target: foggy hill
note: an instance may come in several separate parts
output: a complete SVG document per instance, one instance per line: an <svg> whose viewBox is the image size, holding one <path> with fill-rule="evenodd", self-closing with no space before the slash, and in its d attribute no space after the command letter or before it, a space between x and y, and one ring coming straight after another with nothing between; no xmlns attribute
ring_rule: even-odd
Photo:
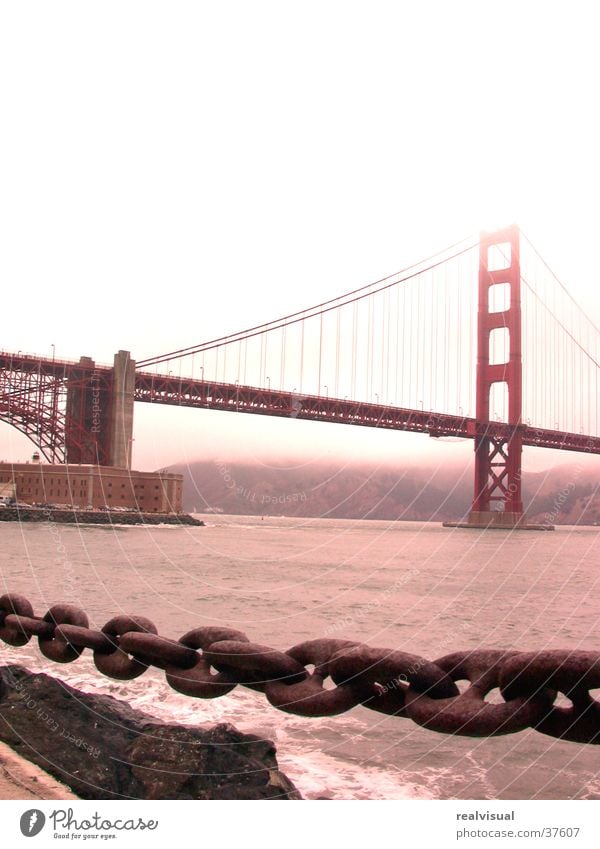
<svg viewBox="0 0 600 849"><path fill-rule="evenodd" d="M454 467L429 468L425 466L383 467L352 462L343 465L338 462L325 463L291 462L287 465L267 466L257 462L250 463L239 461L200 461L171 469L184 474L184 509L191 512L221 512L231 514L397 520L459 520L468 513L472 497L472 468ZM585 469L575 464L523 475L524 500L530 520L558 524L600 524L599 464L587 464Z"/></svg>

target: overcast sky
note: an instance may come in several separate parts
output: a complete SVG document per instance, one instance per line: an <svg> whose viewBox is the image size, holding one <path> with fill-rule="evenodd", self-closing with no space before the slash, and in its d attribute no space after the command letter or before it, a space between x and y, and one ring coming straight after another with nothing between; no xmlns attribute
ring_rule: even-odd
<svg viewBox="0 0 600 849"><path fill-rule="evenodd" d="M2 348L72 358L85 354L105 363L122 347L139 359L278 317L384 276L470 234L517 221L596 323L600 323L599 272L597 263L600 127L597 117L597 84L600 74L594 9L590 3L543 3L269 2L77 2L3 4L0 10L1 217ZM430 439L358 429L173 409L157 410L136 406L135 465L145 469L204 456L285 454L385 456L420 451L437 461L441 450ZM0 457L26 458L32 446L7 425L0 425ZM471 456L472 444L445 446L455 456Z"/></svg>

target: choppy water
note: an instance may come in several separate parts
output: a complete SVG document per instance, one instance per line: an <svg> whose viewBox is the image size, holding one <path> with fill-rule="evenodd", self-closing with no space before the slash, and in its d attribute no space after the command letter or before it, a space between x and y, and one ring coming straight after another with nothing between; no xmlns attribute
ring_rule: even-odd
<svg viewBox="0 0 600 849"><path fill-rule="evenodd" d="M285 649L303 640L328 635L404 650L433 659L458 649L484 647L528 650L551 648L599 648L598 528L562 528L552 533L449 530L433 524L309 519L210 517L206 528L0 525L2 590L27 593L39 614L58 601L70 601L86 608L95 627L121 611L152 618L162 634L175 637L199 625L220 624L245 630L251 640ZM40 656L34 640L22 650L1 646L2 658L49 672L84 690L114 694L161 717L192 724L227 721L246 731L276 739L280 764L306 797L385 799L412 798L600 798L598 748L554 740L532 731L491 739L449 737L421 729L410 722L357 708L345 715L324 719L298 718L275 711L259 694L240 688L218 701L194 700L171 691L157 670L131 682L116 682L99 676L87 653L74 664L59 667Z"/></svg>

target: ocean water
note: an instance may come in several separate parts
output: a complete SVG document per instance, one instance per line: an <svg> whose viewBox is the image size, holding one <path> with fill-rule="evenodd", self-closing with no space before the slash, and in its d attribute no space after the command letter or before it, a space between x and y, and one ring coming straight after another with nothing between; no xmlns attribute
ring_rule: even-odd
<svg viewBox="0 0 600 849"><path fill-rule="evenodd" d="M600 644L598 551L600 529L564 526L552 533L452 530L429 523L209 516L206 527L122 527L0 524L2 590L28 594L38 615L60 600L84 606L96 628L118 613L143 615L155 622L161 634L175 638L200 625L225 625L245 631L250 640L284 650L303 640L333 636L406 651L432 659L457 650L481 647L524 650L559 648L597 649ZM56 665L42 657L34 639L22 649L1 645L2 662L20 662L37 671L45 671L85 691L111 694L161 718L197 725L228 721L241 730L276 740L280 765L307 798L355 799L450 798L503 799L600 799L600 766L597 747L558 741L531 730L488 740L437 734L402 719L358 708L338 717L313 719L277 712L261 695L238 686L230 695L214 700L196 700L171 691L158 669L129 682L112 681L98 674L87 651L75 664Z"/></svg>

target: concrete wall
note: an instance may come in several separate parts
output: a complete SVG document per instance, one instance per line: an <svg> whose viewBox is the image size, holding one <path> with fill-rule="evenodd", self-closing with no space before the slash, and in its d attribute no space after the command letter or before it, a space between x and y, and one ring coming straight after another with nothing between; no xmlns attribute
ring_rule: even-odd
<svg viewBox="0 0 600 849"><path fill-rule="evenodd" d="M51 504L82 507L125 507L143 512L176 513L182 510L183 475L165 472L141 472L94 465L52 465L32 462L23 464L0 463L0 486L13 483L16 487L17 500L24 503Z"/></svg>
<svg viewBox="0 0 600 849"><path fill-rule="evenodd" d="M135 375L135 362L130 357L129 352L121 350L114 357L112 404L110 414L110 453L108 465L113 467L131 469L133 430Z"/></svg>

